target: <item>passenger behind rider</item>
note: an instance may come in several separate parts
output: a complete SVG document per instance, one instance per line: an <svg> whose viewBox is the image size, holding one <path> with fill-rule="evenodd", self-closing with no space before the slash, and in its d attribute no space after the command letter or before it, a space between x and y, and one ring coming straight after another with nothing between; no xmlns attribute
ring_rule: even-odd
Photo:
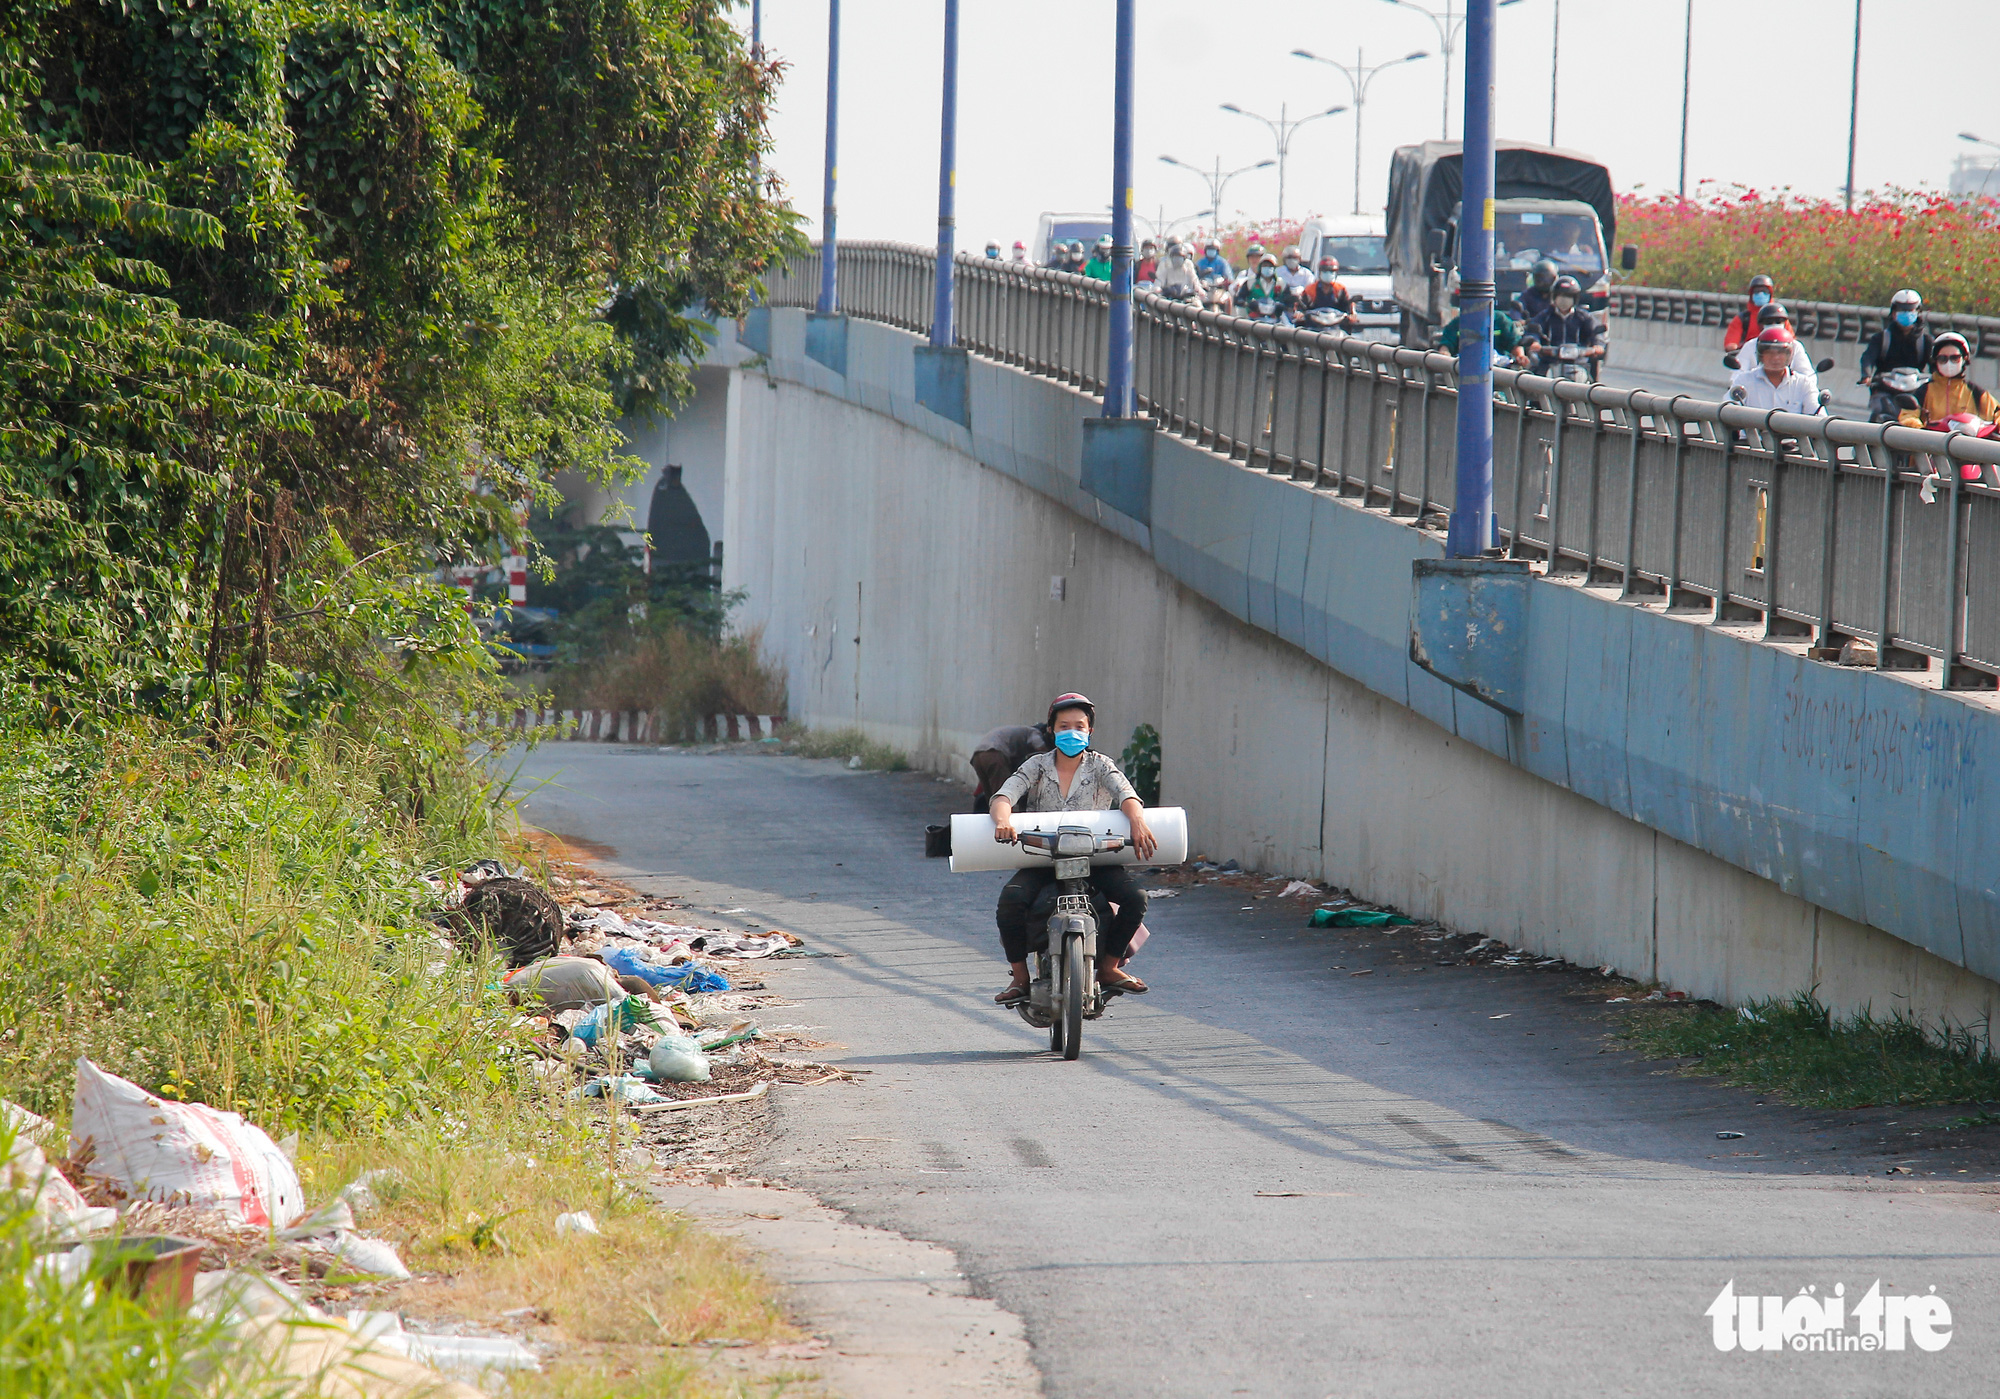
<svg viewBox="0 0 2000 1399"><path fill-rule="evenodd" d="M1811 380L1815 398L1818 392L1817 368L1811 356L1798 338L1796 328L1792 325L1788 310L1782 303L1772 302L1758 309L1756 330L1758 335L1772 326L1781 326L1793 336L1792 365L1793 371ZM1755 336L1738 355L1738 369L1755 366L1756 360Z"/></svg>
<svg viewBox="0 0 2000 1399"><path fill-rule="evenodd" d="M1924 428L1959 414L1969 413L1986 422L2000 421L2000 400L1967 379L1971 356L1968 340L1956 332L1946 332L1935 337L1932 347L1930 365L1932 377L1924 390L1919 407L1902 409L1897 420L1906 427Z"/></svg>
<svg viewBox="0 0 2000 1399"><path fill-rule="evenodd" d="M1743 406L1764 411L1775 410L1808 416L1821 415L1824 411L1818 400L1816 379L1797 373L1793 367L1794 338L1787 327L1773 324L1764 328L1754 343L1757 363L1739 370L1731 377L1732 391L1741 389Z"/></svg>
<svg viewBox="0 0 2000 1399"><path fill-rule="evenodd" d="M1746 303L1725 328L1724 353L1733 353L1758 337L1765 323L1760 320L1759 313L1775 302L1775 284L1769 275L1758 274L1751 279L1746 292Z"/></svg>
<svg viewBox="0 0 2000 1399"><path fill-rule="evenodd" d="M1296 295L1311 287L1315 281L1315 272L1305 267L1300 249L1295 245L1285 250L1278 278Z"/></svg>
<svg viewBox="0 0 2000 1399"><path fill-rule="evenodd" d="M1582 361L1600 358L1606 353L1594 317L1579 307L1580 287L1574 278L1565 275L1558 278L1552 286L1550 307L1529 323L1537 363L1544 367L1560 361L1558 346L1578 345Z"/></svg>
<svg viewBox="0 0 2000 1399"><path fill-rule="evenodd" d="M1860 382L1866 384L1884 372L1897 368L1927 369L1932 358L1933 340L1923 320L1921 298L1914 290L1904 289L1895 293L1890 302L1884 327L1863 345L1859 363ZM1893 395L1877 387L1870 394L1870 421L1881 421L1894 411Z"/></svg>
<svg viewBox="0 0 2000 1399"><path fill-rule="evenodd" d="M1081 270L1081 275L1109 283L1112 278L1112 241L1107 234L1099 239L1094 248L1090 259Z"/></svg>
<svg viewBox="0 0 2000 1399"><path fill-rule="evenodd" d="M1293 309L1294 317L1302 317L1309 311L1328 309L1337 311L1342 315L1341 328L1350 331L1359 328L1360 322L1354 312L1351 294L1339 278L1339 264L1336 258L1330 255L1320 260L1315 278L1303 292L1296 293Z"/></svg>
<svg viewBox="0 0 2000 1399"><path fill-rule="evenodd" d="M1014 813L1121 810L1130 822L1131 842L1141 863L1150 860L1158 847L1135 790L1112 758L1088 748L1096 712L1091 701L1079 693L1065 693L1052 702L1047 722L1056 751L1032 754L1002 786L989 805L997 842L1010 843L1017 839ZM1021 869L1002 887L995 918L1013 979L994 1001L1010 1005L1028 996L1030 978L1027 958L1041 940L1030 933L1038 917L1044 926L1053 906L1054 871L1046 865ZM1129 866L1095 865L1089 879L1095 894L1118 909L1098 932L1098 980L1105 988L1142 994L1149 987L1121 969L1131 938L1143 920L1148 902Z"/></svg>
<svg viewBox="0 0 2000 1399"><path fill-rule="evenodd" d="M1517 302L1523 322L1531 322L1552 305L1551 297L1554 284L1559 276L1559 268L1554 261L1544 258L1535 262L1531 270L1531 284L1518 295Z"/></svg>

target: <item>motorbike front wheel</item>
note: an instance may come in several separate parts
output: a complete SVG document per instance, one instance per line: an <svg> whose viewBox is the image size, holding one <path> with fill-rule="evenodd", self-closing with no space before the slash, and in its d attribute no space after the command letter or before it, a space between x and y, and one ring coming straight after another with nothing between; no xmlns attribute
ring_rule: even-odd
<svg viewBox="0 0 2000 1399"><path fill-rule="evenodd" d="M1052 1047L1059 1049L1064 1059L1075 1060L1080 1056L1082 1027L1087 989L1082 935L1072 935L1064 938L1062 996L1052 1034ZM1060 1046L1053 1043L1058 1034L1063 1038Z"/></svg>

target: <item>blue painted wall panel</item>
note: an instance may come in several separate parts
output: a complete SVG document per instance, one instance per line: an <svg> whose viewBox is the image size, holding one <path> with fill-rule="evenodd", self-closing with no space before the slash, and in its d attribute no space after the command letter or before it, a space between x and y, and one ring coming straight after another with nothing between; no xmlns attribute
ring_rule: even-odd
<svg viewBox="0 0 2000 1399"><path fill-rule="evenodd" d="M1280 541L1274 573L1275 631L1282 639L1313 654L1313 631L1323 640L1324 627L1308 629L1305 612L1306 584L1317 505L1314 496L1292 489L1279 494Z"/></svg>
<svg viewBox="0 0 2000 1399"><path fill-rule="evenodd" d="M1627 773L1632 817L1687 844L1699 844L1698 810L1704 799L1697 774L1686 762L1686 746L1698 741L1706 631L1692 622L1650 613L1630 625L1629 673L1642 677L1642 684L1628 686L1626 728Z"/></svg>
<svg viewBox="0 0 2000 1399"><path fill-rule="evenodd" d="M1602 601L1573 588L1542 586L1536 604L1553 594L1563 595L1568 649L1563 718L1565 755L1571 789L1622 814L1630 814L1630 791L1627 770L1627 709L1632 609L1601 606Z"/></svg>

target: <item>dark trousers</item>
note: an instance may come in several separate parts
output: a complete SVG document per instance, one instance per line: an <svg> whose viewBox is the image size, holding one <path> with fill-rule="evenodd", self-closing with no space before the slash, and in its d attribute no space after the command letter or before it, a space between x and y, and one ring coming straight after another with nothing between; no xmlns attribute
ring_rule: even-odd
<svg viewBox="0 0 2000 1399"><path fill-rule="evenodd" d="M972 811L977 814L987 814L992 798L1011 775L1014 767L1006 754L990 749L985 749L971 755L970 764L980 780L973 798Z"/></svg>
<svg viewBox="0 0 2000 1399"><path fill-rule="evenodd" d="M1008 962L1025 962L1031 950L1046 947L1047 920L1053 913L1057 890L1052 869L1032 868L1018 870L1002 889L996 911L996 920ZM1129 866L1099 866L1092 869L1090 884L1098 899L1119 905L1116 915L1099 922L1098 957L1123 957L1146 912L1147 900Z"/></svg>

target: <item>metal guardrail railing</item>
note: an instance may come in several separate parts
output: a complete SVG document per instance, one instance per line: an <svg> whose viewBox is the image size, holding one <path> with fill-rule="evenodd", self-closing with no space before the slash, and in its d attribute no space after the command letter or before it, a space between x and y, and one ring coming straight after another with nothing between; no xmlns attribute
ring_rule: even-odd
<svg viewBox="0 0 2000 1399"><path fill-rule="evenodd" d="M1551 569L1721 622L1761 622L1766 636L1806 638L1829 653L1851 638L1875 644L1880 668L1921 669L1940 661L1947 688L1994 688L2000 672L2000 442L1774 412L1567 381L1496 369L1494 504L1500 536L1508 555L1546 561ZM1448 355L1217 315L1146 295L1137 310L1136 378L1142 410L1167 431L1227 457L1428 525L1451 511L1455 481L1456 364ZM1092 392L1101 390L1109 289L1101 281L963 256L958 259L958 344L972 352ZM905 244L848 243L838 251L842 311L921 333L929 330L934 252ZM769 304L811 308L818 292L818 262L799 259L768 279ZM1964 481L1958 466L1979 469L1981 482Z"/></svg>
<svg viewBox="0 0 2000 1399"><path fill-rule="evenodd" d="M1746 305L1744 296L1628 285L1614 286L1610 293L1610 314L1616 318L1722 328ZM1783 299L1797 333L1803 338L1855 344L1875 335L1885 325L1884 307ZM1965 335L1976 357L2000 357L2000 318L1927 312L1924 319L1933 334L1949 330Z"/></svg>

